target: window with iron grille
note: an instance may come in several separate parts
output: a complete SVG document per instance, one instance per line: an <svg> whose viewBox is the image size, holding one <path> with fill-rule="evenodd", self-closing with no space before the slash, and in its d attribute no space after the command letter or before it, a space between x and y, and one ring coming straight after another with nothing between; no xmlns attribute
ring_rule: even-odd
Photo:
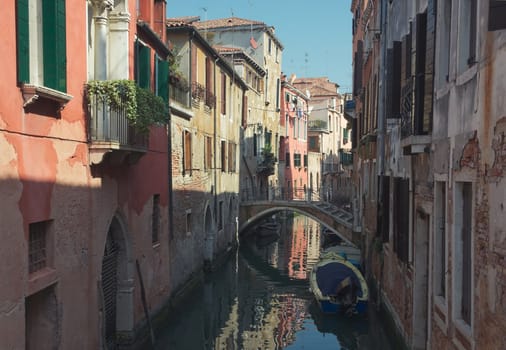
<svg viewBox="0 0 506 350"><path fill-rule="evenodd" d="M43 221L29 224L29 242L28 247L29 269L29 273L33 273L46 267L47 265L47 229L50 221Z"/></svg>
<svg viewBox="0 0 506 350"><path fill-rule="evenodd" d="M160 195L156 193L153 197L152 219L152 243L154 244L159 242L160 217Z"/></svg>

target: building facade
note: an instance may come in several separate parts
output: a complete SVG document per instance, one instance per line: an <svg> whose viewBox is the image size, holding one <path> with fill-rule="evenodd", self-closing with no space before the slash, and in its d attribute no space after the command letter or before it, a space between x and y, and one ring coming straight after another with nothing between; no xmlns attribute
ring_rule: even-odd
<svg viewBox="0 0 506 350"><path fill-rule="evenodd" d="M286 78L286 76L282 76L281 91L281 100L280 125L285 127L285 132L280 141L280 168L284 168L282 179L281 188L283 198L290 200L294 199L303 200L307 198L308 194L308 158L307 135L307 126L309 115L309 107L308 103L309 99L303 92L295 88Z"/></svg>
<svg viewBox="0 0 506 350"><path fill-rule="evenodd" d="M260 198L267 198L272 197L272 189L279 186L278 170L279 148L279 142L284 130L280 127L279 122L281 83L281 67L283 46L275 34L274 27L269 26L262 22L234 17L227 18L192 22L212 46L225 46L243 49L265 73L263 76L252 72L253 85L257 81L258 86L255 96L251 92L248 97L247 124L243 131L245 155L241 162L241 173L248 174L248 168L252 175L244 176L249 180L245 183L241 178L241 192Z"/></svg>
<svg viewBox="0 0 506 350"><path fill-rule="evenodd" d="M502 286L506 280L497 263L504 255L500 248L505 224L501 214L505 186L503 174L504 107L495 96L500 96L505 89L503 80L497 78L506 57L504 46L506 22L504 15L506 8L502 2L465 0L449 2L422 1L417 3L384 1L374 2L366 1L352 1L354 32L354 114L358 128L353 148L360 158L355 161L356 183L361 200L361 219L369 268L369 276L377 288L382 303L392 318L407 347L417 349L434 348L457 349L500 349L502 334L506 321L499 304ZM375 156L377 164L366 171L364 165Z"/></svg>
<svg viewBox="0 0 506 350"><path fill-rule="evenodd" d="M235 72L233 67L213 49L193 25L181 20L169 19L167 23L167 36L179 66L172 75L171 86L174 91L171 100L172 177L174 200L178 207L174 209L174 235L171 247L172 255L172 275L175 285L180 286L197 271L201 270L204 264L212 264L218 255L237 243L237 223L239 200L239 173L241 125L244 118L247 86ZM187 85L185 90L183 84L184 80Z"/></svg>
<svg viewBox="0 0 506 350"><path fill-rule="evenodd" d="M131 1L63 1L43 2L30 0L11 2L2 12L2 48L6 54L0 59L7 72L0 87L4 97L0 103L0 140L2 152L0 170L2 201L2 254L8 263L2 268L0 290L1 309L9 312L0 312L0 347L33 349L50 348L94 349L134 343L141 324L146 323L140 291L150 300L149 311L159 308L166 300L170 286L168 268L168 207L167 135L164 123L167 117L168 50L163 41L164 32L157 24L165 15L165 2L142 1L137 9Z"/></svg>

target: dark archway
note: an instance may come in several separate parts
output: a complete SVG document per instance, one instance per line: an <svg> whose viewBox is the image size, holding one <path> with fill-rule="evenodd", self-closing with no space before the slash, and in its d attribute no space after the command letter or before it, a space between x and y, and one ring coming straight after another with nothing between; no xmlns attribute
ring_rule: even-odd
<svg viewBox="0 0 506 350"><path fill-rule="evenodd" d="M104 250L101 268L100 290L102 297L102 324L104 341L108 349L117 349L117 338L127 339L133 336L134 323L133 306L134 270L130 244L125 224L119 215L115 215L112 220L107 235Z"/></svg>

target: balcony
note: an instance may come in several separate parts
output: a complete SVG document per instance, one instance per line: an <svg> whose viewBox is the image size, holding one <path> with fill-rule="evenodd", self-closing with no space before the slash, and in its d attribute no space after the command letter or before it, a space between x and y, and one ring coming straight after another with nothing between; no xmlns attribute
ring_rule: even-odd
<svg viewBox="0 0 506 350"><path fill-rule="evenodd" d="M321 131L328 132L328 122L323 120L312 120L308 121L308 127L307 125L308 131Z"/></svg>
<svg viewBox="0 0 506 350"><path fill-rule="evenodd" d="M216 98L212 91L211 91L207 89L202 85L197 82L192 82L192 101L195 103L199 103L203 101L205 106L211 109L215 108L216 102Z"/></svg>
<svg viewBox="0 0 506 350"><path fill-rule="evenodd" d="M100 94L90 93L90 85L85 85L85 100L87 104L87 108L86 112L89 131L90 153L90 164L95 165L100 164L106 161L111 164L118 165L126 160L130 163L136 162L140 157L146 153L148 147L149 135L147 131L134 124L128 117L129 108L131 108L129 101L129 95L124 93L119 86L119 92L114 101Z"/></svg>
<svg viewBox="0 0 506 350"><path fill-rule="evenodd" d="M347 152L341 149L339 152L340 163L344 166L348 166L353 165L353 153L351 152Z"/></svg>
<svg viewBox="0 0 506 350"><path fill-rule="evenodd" d="M257 164L256 173L262 175L267 176L272 175L274 174L275 166L276 161L277 163L277 158L275 157L273 153L263 151L258 159Z"/></svg>

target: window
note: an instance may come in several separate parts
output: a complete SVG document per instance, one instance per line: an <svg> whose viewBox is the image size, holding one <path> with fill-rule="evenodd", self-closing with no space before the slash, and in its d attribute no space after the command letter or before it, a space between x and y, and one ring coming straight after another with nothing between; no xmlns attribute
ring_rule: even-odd
<svg viewBox="0 0 506 350"><path fill-rule="evenodd" d="M29 273L35 272L44 268L48 265L47 262L47 234L46 234L49 223L49 221L38 222L29 224L28 260Z"/></svg>
<svg viewBox="0 0 506 350"><path fill-rule="evenodd" d="M167 104L168 101L168 95L169 91L168 90L169 68L168 62L163 60L156 56L155 60L156 78L156 95L161 97Z"/></svg>
<svg viewBox="0 0 506 350"><path fill-rule="evenodd" d="M183 175L191 175L192 167L192 155L191 136L191 132L187 130L183 131L183 147L184 151L183 156Z"/></svg>
<svg viewBox="0 0 506 350"><path fill-rule="evenodd" d="M306 169L308 166L308 155L306 154L304 154L304 160L303 158L304 163L303 165Z"/></svg>
<svg viewBox="0 0 506 350"><path fill-rule="evenodd" d="M502 0L490 0L489 5L489 15L488 30L491 31L506 29L506 1Z"/></svg>
<svg viewBox="0 0 506 350"><path fill-rule="evenodd" d="M399 260L405 263L408 263L409 254L409 215L410 211L409 198L409 179L394 178L394 211L393 215L394 227L394 251L397 255Z"/></svg>
<svg viewBox="0 0 506 350"><path fill-rule="evenodd" d="M229 172L233 173L236 172L237 168L236 167L236 151L237 145L233 143L229 143L228 146L228 168Z"/></svg>
<svg viewBox="0 0 506 350"><path fill-rule="evenodd" d="M65 0L44 1L40 0L17 0L16 4L17 8L16 14L17 38L17 78L19 82L42 86L66 93L66 17Z"/></svg>
<svg viewBox="0 0 506 350"><path fill-rule="evenodd" d="M471 325L472 299L472 208L473 199L472 190L472 182L457 182L455 188L455 207L454 216L455 220L454 233L455 237L454 241L455 247L455 263L453 276L455 280L453 292L455 296L451 299L455 302L454 309L456 314L456 318L464 321L467 325Z"/></svg>
<svg viewBox="0 0 506 350"><path fill-rule="evenodd" d="M221 141L221 171L224 172L226 171L226 141Z"/></svg>
<svg viewBox="0 0 506 350"><path fill-rule="evenodd" d="M187 235L191 234L192 230L192 222L191 209L187 209L189 210L186 210L185 218L186 226L186 233Z"/></svg>
<svg viewBox="0 0 506 350"><path fill-rule="evenodd" d="M257 136L258 138L257 134L254 134L253 137L253 156L257 156L258 150L257 152L258 143Z"/></svg>
<svg viewBox="0 0 506 350"><path fill-rule="evenodd" d="M286 167L290 167L291 166L290 163L290 154L288 151L285 156L286 162Z"/></svg>
<svg viewBox="0 0 506 350"><path fill-rule="evenodd" d="M150 66L151 58L151 48L145 45L141 42L138 39L135 43L136 55L135 67L136 73L136 81L139 87L146 89L151 89L151 64Z"/></svg>
<svg viewBox="0 0 506 350"><path fill-rule="evenodd" d="M458 46L457 65L458 73L464 72L467 68L475 63L476 57L476 30L477 0L459 0L458 33Z"/></svg>
<svg viewBox="0 0 506 350"><path fill-rule="evenodd" d="M160 217L160 195L156 193L153 197L152 218L152 243L155 244L159 242Z"/></svg>
<svg viewBox="0 0 506 350"><path fill-rule="evenodd" d="M319 152L319 140L318 136L309 136L308 143L308 150L314 152Z"/></svg>
<svg viewBox="0 0 506 350"><path fill-rule="evenodd" d="M435 181L435 211L434 216L435 220L434 235L434 280L433 282L435 295L441 297L442 299L446 299L446 271L447 267L446 254L446 205L447 201L446 194L446 183L441 181Z"/></svg>
<svg viewBox="0 0 506 350"><path fill-rule="evenodd" d="M269 38L268 43L268 50L269 56L272 52L272 39Z"/></svg>
<svg viewBox="0 0 506 350"><path fill-rule="evenodd" d="M204 162L204 167L207 171L211 169L212 167L212 137L208 136L205 136L205 146L204 155L205 153Z"/></svg>
<svg viewBox="0 0 506 350"><path fill-rule="evenodd" d="M438 54L438 63L437 81L440 88L442 86L449 81L450 57L451 30L452 10L452 1L444 1L439 3L440 9L439 8L438 25L439 26L438 33L439 39Z"/></svg>
<svg viewBox="0 0 506 350"><path fill-rule="evenodd" d="M297 167L301 167L301 154L297 153L294 153L294 166Z"/></svg>
<svg viewBox="0 0 506 350"><path fill-rule="evenodd" d="M276 109L279 110L280 108L280 97L281 85L279 77L277 80L276 87Z"/></svg>
<svg viewBox="0 0 506 350"><path fill-rule="evenodd" d="M225 115L226 113L226 105L227 103L226 98L227 100L226 91L226 83L227 79L226 78L226 74L222 72L221 75L221 114Z"/></svg>

